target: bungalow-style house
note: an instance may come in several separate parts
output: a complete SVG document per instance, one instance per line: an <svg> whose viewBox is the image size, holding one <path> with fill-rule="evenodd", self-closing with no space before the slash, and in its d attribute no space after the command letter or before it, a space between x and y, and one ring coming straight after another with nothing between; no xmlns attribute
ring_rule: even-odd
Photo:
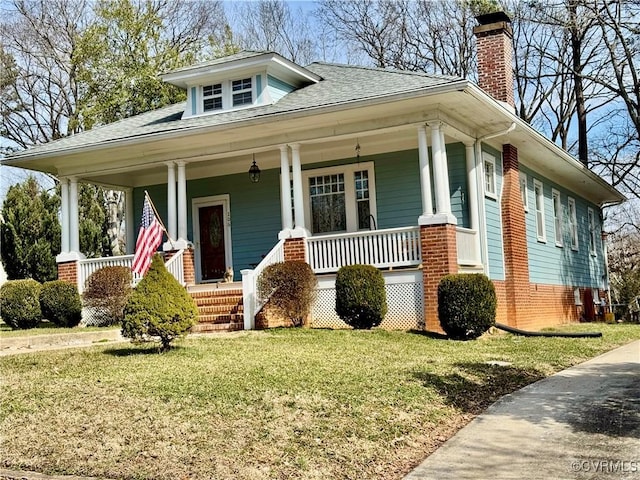
<svg viewBox="0 0 640 480"><path fill-rule="evenodd" d="M273 52L247 51L167 73L161 79L186 90L186 101L19 152L2 161L6 164L55 174L62 184L62 250L57 258L60 277L77 283L81 290L89 273L105 265L131 265L131 256L85 260L79 250L77 187L81 181L126 191L127 248L133 253L145 191L149 193L172 238L163 245L168 267L196 298L200 309L200 330L252 329L264 300L255 297L256 278L267 264L286 259L306 260L319 276L319 295L310 320L316 326L344 326L334 312L333 280L340 265L359 263L373 264L385 273L389 311L382 326L438 330L437 285L444 275L457 272L481 272L489 276L498 291L498 322L530 330L575 319L603 294L606 284L606 259L602 238L602 205L624 201L624 197L591 170L514 115L510 21L503 13L480 17L476 30L479 65L479 86L463 78L321 63L302 67ZM237 282L220 283L231 266Z"/></svg>

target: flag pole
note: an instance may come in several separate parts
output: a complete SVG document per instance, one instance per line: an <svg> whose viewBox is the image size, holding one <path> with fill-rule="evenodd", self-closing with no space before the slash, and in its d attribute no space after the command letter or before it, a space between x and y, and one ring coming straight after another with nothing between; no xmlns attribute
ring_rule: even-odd
<svg viewBox="0 0 640 480"><path fill-rule="evenodd" d="M156 218L159 223L162 227L163 231L166 233L168 240L173 248L175 249L175 246L173 241L169 234L169 233L162 220L156 209L156 208L147 191L145 189L145 197L149 202L152 208Z"/></svg>

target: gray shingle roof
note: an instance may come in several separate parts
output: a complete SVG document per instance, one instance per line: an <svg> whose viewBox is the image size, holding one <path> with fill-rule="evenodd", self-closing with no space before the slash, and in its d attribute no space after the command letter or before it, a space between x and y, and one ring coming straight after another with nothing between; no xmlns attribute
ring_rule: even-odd
<svg viewBox="0 0 640 480"><path fill-rule="evenodd" d="M433 87L463 80L461 78L361 67L321 63L313 63L305 68L323 78L320 82L305 87L290 93L281 99L279 103L182 119L182 114L187 104L183 102L125 119L49 143L33 147L27 150L13 154L10 158L17 158L34 154L51 154L69 149L143 137L147 135L174 132L212 126L220 126L248 120L263 118L266 122L271 116L395 95L407 92L423 90Z"/></svg>

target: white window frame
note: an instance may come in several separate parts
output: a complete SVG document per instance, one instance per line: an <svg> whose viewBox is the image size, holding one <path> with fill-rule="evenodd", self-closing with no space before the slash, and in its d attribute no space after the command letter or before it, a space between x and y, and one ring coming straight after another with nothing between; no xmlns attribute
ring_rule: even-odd
<svg viewBox="0 0 640 480"><path fill-rule="evenodd" d="M526 212L530 211L529 210L528 187L527 176L525 173L519 172L519 181L521 194L524 210Z"/></svg>
<svg viewBox="0 0 640 480"><path fill-rule="evenodd" d="M203 113L217 112L225 109L224 92L224 86L223 82L214 83L208 83L204 85L200 86L200 97L201 95L200 104L200 108ZM221 108L208 110L205 110L204 104L206 100L219 98L221 99ZM220 87L220 93L214 93L210 95L205 95L204 90L208 87L212 87L214 90L217 85L221 86Z"/></svg>
<svg viewBox="0 0 640 480"><path fill-rule="evenodd" d="M312 235L329 235L332 233L350 233L360 231L358 228L358 214L357 201L355 187L355 171L368 170L369 207L371 215L377 220L376 196L375 183L375 175L374 162L362 162L360 163L351 164L308 170L304 170L302 174L304 205L306 216L309 220L310 229L313 223L311 213L311 208L309 182L309 178L319 176L340 174L344 174L345 190L345 198L346 220L347 227L346 232L325 232Z"/></svg>
<svg viewBox="0 0 640 480"><path fill-rule="evenodd" d="M485 196L493 199L497 199L497 183L496 160L494 156L487 152L482 152L483 164L483 172L484 178L483 187Z"/></svg>
<svg viewBox="0 0 640 480"><path fill-rule="evenodd" d="M563 247L563 228L562 230L563 222L563 213L562 208L561 195L559 191L555 189L552 189L552 201L554 221L554 231L555 245L558 247Z"/></svg>
<svg viewBox="0 0 640 480"><path fill-rule="evenodd" d="M569 226L571 241L571 246L572 250L578 251L579 247L579 238L577 216L576 203L574 198L568 196L568 218Z"/></svg>
<svg viewBox="0 0 640 480"><path fill-rule="evenodd" d="M538 241L546 243L546 230L545 219L544 196L544 187L542 182L536 179L533 180L534 186L534 197L535 205L534 205L536 216L536 235Z"/></svg>
<svg viewBox="0 0 640 480"><path fill-rule="evenodd" d="M228 80L217 80L207 81L197 85L196 93L197 97L197 110L196 115L207 115L216 114L233 110L238 110L252 107L256 105L258 100L258 93L256 89L256 75L253 75L240 78L235 78ZM233 94L251 92L252 102L237 106L233 106ZM216 97L222 98L222 109L204 111L204 100ZM222 85L222 93L212 96L204 96L204 88L208 86L217 85L218 84ZM245 80L250 79L251 83L251 87L233 92L233 82Z"/></svg>
<svg viewBox="0 0 640 480"><path fill-rule="evenodd" d="M592 256L597 256L597 247L596 240L597 242L596 231L596 220L594 208L588 207L587 212L587 217L589 240L589 251Z"/></svg>

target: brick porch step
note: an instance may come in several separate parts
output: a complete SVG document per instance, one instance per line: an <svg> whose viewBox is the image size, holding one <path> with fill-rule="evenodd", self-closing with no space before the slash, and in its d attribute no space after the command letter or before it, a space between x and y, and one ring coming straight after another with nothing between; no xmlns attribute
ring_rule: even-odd
<svg viewBox="0 0 640 480"><path fill-rule="evenodd" d="M198 311L198 324L193 327L190 331L199 333L243 330L244 327L242 290L240 285L232 284L214 284L212 285L200 285L189 288L189 293L195 301Z"/></svg>

